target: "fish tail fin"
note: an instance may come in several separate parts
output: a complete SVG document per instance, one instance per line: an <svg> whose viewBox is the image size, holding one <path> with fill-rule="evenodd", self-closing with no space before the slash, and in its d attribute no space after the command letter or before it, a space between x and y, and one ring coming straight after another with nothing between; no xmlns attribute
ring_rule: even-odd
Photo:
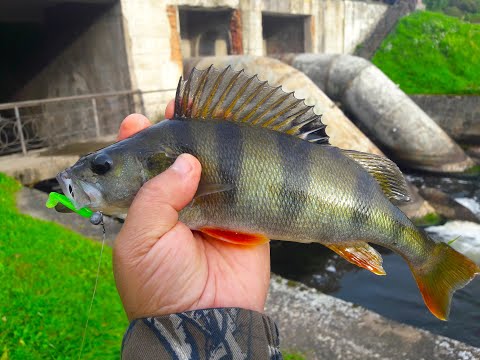
<svg viewBox="0 0 480 360"><path fill-rule="evenodd" d="M480 267L476 265L473 261L444 243L436 243L430 256L429 260L419 266L409 265L412 271L425 303L428 308L435 316L441 320L447 320L449 314L452 295L457 290L462 288L470 282L480 271Z"/></svg>

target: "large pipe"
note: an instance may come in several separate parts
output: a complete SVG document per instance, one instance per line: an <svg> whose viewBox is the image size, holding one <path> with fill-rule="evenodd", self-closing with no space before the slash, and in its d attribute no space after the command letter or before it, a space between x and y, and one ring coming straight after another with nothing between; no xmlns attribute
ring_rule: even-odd
<svg viewBox="0 0 480 360"><path fill-rule="evenodd" d="M281 59L304 73L334 101L339 101L345 109L353 115L365 130L380 147L394 159L408 167L437 172L464 172L476 164L464 152L438 125L382 72L375 66L365 59L349 55L304 54L296 55L283 55Z"/></svg>
<svg viewBox="0 0 480 360"><path fill-rule="evenodd" d="M327 133L330 137L331 144L342 148L379 154L383 154L343 113L305 74L275 59L263 57L246 55L244 56L233 56L194 58L184 59L184 74L188 75L193 67L204 69L213 64L215 67L222 68L229 65L238 70L243 69L252 75L257 74L261 80L268 80L271 85L282 85L285 91L295 91L296 98L305 98L307 104L315 104L315 110L318 114L322 114L322 120L327 125ZM436 211L419 195L413 187L412 200L400 208L412 219L420 219Z"/></svg>

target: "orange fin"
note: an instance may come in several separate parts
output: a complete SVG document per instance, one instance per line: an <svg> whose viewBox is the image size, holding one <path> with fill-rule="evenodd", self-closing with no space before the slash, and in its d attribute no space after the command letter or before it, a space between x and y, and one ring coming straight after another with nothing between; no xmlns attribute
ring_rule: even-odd
<svg viewBox="0 0 480 360"><path fill-rule="evenodd" d="M468 258L455 250L445 243L438 243L429 257L429 261L421 266L415 266L409 262L409 264L425 303L429 309L435 316L441 320L447 320L449 314L451 299L454 291L462 288L475 277L475 275L480 273L480 267Z"/></svg>
<svg viewBox="0 0 480 360"><path fill-rule="evenodd" d="M198 230L205 234L220 240L236 244L243 245L256 245L263 244L269 242L269 239L265 235L259 234L254 234L242 232L233 231L219 228L211 228L206 227Z"/></svg>
<svg viewBox="0 0 480 360"><path fill-rule="evenodd" d="M364 242L359 242L352 245L325 245L329 248L348 261L358 266L366 269L372 272L377 275L386 275L386 273L382 266L383 259L379 253L372 247L368 243Z"/></svg>

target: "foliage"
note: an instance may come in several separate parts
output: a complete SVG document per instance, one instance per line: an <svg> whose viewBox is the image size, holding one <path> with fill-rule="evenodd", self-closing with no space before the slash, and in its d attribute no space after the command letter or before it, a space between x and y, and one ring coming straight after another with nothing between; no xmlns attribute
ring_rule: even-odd
<svg viewBox="0 0 480 360"><path fill-rule="evenodd" d="M467 14L464 19L472 23L479 24L480 24L480 13L476 13L478 14Z"/></svg>
<svg viewBox="0 0 480 360"><path fill-rule="evenodd" d="M305 358L301 353L295 352L290 352L282 351L282 353L284 360L305 360Z"/></svg>
<svg viewBox="0 0 480 360"><path fill-rule="evenodd" d="M449 6L449 0L423 0L423 2L428 10L441 10Z"/></svg>
<svg viewBox="0 0 480 360"><path fill-rule="evenodd" d="M424 11L414 13L401 19L395 28L384 41L374 56L372 61L404 91L411 94L480 94L480 25L467 23L442 14Z"/></svg>
<svg viewBox="0 0 480 360"><path fill-rule="evenodd" d="M424 2L428 10L445 12L444 13L448 15L454 16L466 21L470 21L476 19L480 16L480 0L425 0Z"/></svg>
<svg viewBox="0 0 480 360"><path fill-rule="evenodd" d="M39 359L52 358L59 359L78 358L83 333L96 275L101 245L55 224L35 219L17 212L15 204L15 192L21 187L18 183L0 173L0 285L0 359ZM128 323L123 311L114 283L111 267L111 249L105 247L96 296L94 301L82 358L119 359L121 340Z"/></svg>
<svg viewBox="0 0 480 360"><path fill-rule="evenodd" d="M463 12L458 8L454 6L449 6L444 9L444 13L447 15L460 18L463 16Z"/></svg>

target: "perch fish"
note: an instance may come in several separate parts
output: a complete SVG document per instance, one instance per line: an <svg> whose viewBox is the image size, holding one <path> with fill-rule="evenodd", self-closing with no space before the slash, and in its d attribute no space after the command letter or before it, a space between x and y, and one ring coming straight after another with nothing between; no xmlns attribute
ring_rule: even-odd
<svg viewBox="0 0 480 360"><path fill-rule="evenodd" d="M242 71L236 72L230 67L220 70L211 67L205 70L194 69L186 81L180 80L177 90L173 120L162 121L126 139L82 157L77 163L59 174L57 178L64 192L78 209L86 207L112 215L125 215L135 195L143 184L169 167L180 154L189 153L197 157L202 166L201 181L194 199L180 214L180 220L192 229L235 244L253 245L267 242L272 239L309 243L316 242L325 245L349 261L378 275L385 275L381 256L369 243L381 245L401 255L409 265L427 306L437 318L444 320L448 317L452 293L467 284L480 270L475 263L446 244L435 242L413 224L395 204L409 199L406 183L397 166L385 157L349 150L343 150L331 145L320 116L293 95L259 80L256 76L248 76Z"/></svg>

